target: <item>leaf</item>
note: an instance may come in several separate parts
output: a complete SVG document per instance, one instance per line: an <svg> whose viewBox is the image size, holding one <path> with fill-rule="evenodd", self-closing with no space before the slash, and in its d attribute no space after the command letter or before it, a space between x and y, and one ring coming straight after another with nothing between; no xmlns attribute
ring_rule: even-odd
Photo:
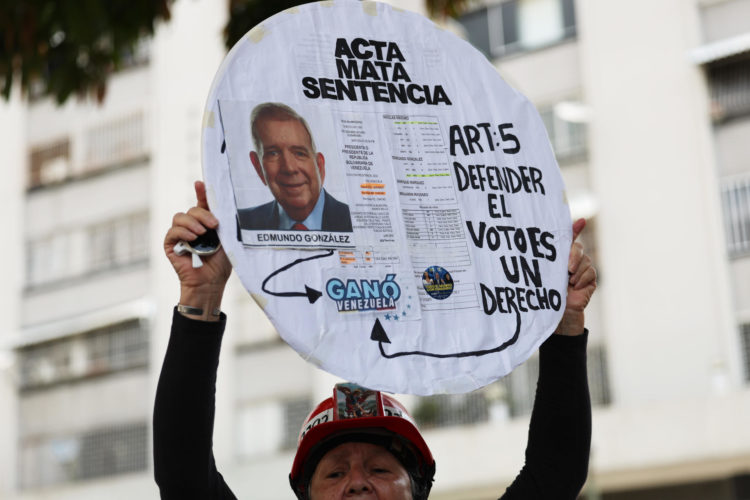
<svg viewBox="0 0 750 500"><path fill-rule="evenodd" d="M3 97L7 100L14 84L20 84L22 92L27 95L33 90L35 96L51 96L62 105L72 94L93 96L100 102L105 97L107 80L115 70L121 67L128 54L133 54L143 37L153 35L157 22L169 20L172 0L24 0L5 3L0 9L0 79Z"/></svg>

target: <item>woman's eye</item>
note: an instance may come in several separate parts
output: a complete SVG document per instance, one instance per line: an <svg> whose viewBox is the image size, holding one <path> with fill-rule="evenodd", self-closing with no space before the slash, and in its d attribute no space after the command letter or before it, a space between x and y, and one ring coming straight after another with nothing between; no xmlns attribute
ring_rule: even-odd
<svg viewBox="0 0 750 500"><path fill-rule="evenodd" d="M333 471L329 473L328 473L326 477L329 478L333 479L341 477L343 474L343 472L339 471Z"/></svg>

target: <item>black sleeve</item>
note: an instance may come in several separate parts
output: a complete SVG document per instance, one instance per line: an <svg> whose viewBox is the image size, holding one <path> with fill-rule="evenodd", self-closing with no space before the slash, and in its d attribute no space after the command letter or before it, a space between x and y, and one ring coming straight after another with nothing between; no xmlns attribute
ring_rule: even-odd
<svg viewBox="0 0 750 500"><path fill-rule="evenodd" d="M183 499L190 498L213 499L236 499L216 468L212 450L212 441L215 407L215 383L222 337L226 320L224 314L219 322L203 322L189 319L174 311L170 337L156 392L153 427L154 465L155 479L163 499Z"/></svg>
<svg viewBox="0 0 750 500"><path fill-rule="evenodd" d="M586 347L588 331L582 335L574 337L553 335L540 347L540 370L534 406L531 417L524 467L502 497L501 500L534 499L575 500L587 477L591 435L591 410L586 367Z"/></svg>

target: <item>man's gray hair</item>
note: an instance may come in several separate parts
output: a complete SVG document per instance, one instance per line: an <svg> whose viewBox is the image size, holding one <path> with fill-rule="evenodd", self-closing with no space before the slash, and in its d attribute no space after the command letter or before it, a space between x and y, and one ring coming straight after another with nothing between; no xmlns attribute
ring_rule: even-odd
<svg viewBox="0 0 750 500"><path fill-rule="evenodd" d="M309 136L313 157L315 157L317 151L312 132L306 120L290 107L282 103L267 102L257 105L251 112L250 119L251 133L256 152L262 159L263 153L263 145L259 135L257 124L259 119L297 120L303 125Z"/></svg>

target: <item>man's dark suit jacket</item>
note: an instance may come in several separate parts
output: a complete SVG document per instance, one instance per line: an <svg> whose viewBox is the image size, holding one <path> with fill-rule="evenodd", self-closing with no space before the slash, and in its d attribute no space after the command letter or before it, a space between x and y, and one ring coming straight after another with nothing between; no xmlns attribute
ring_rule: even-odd
<svg viewBox="0 0 750 500"><path fill-rule="evenodd" d="M240 228L248 230L279 230L279 211L278 202L275 200L265 204L254 207L239 209L238 212ZM322 225L321 230L325 231L346 232L352 232L350 213L348 205L337 200L324 190L324 205L322 217Z"/></svg>

